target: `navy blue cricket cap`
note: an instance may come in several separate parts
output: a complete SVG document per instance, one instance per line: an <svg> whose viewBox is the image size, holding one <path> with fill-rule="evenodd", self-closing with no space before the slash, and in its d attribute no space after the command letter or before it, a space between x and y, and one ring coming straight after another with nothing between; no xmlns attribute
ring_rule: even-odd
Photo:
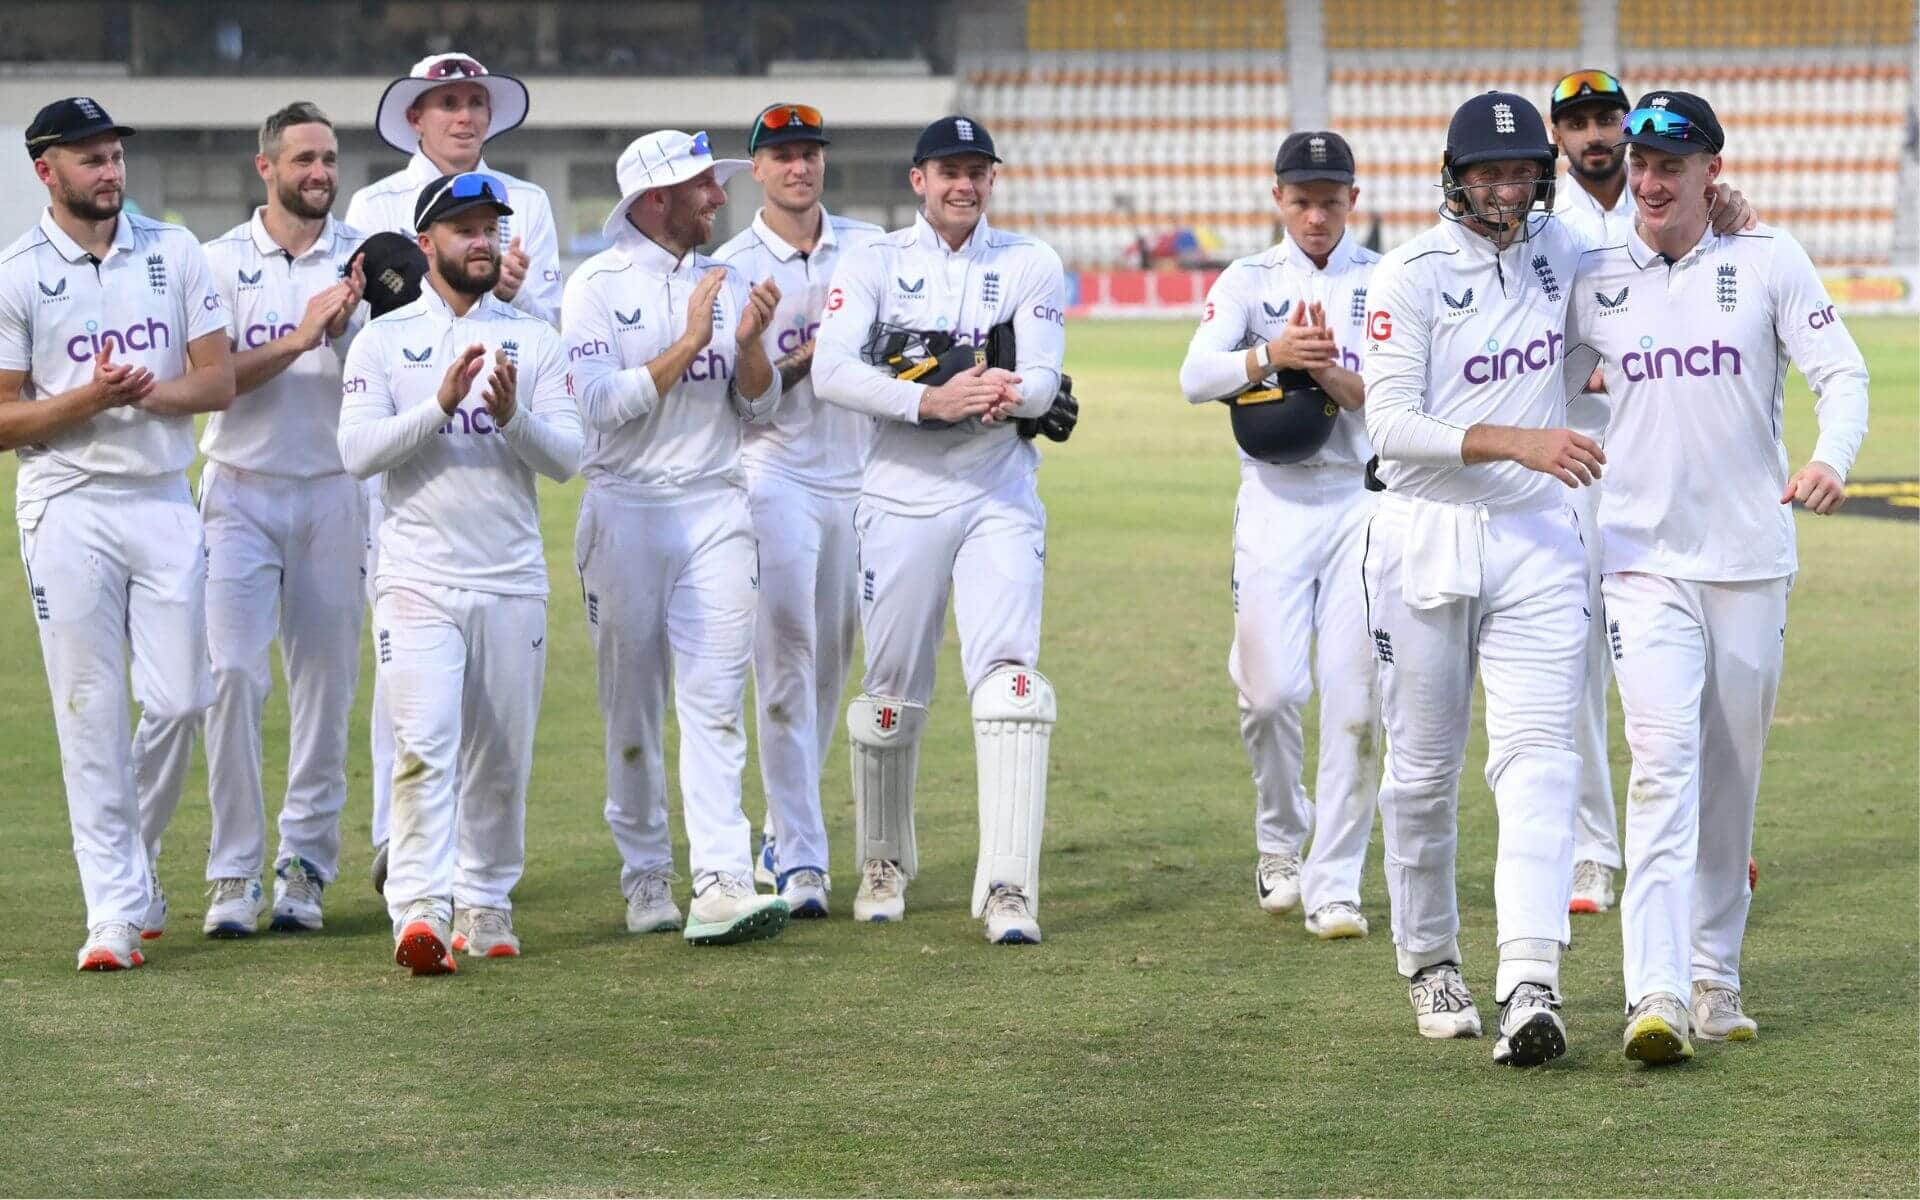
<svg viewBox="0 0 1920 1200"><path fill-rule="evenodd" d="M1681 91L1657 91L1644 94L1624 120L1621 144L1635 144L1673 154L1719 153L1724 145L1724 133L1710 104L1701 96Z"/></svg>
<svg viewBox="0 0 1920 1200"><path fill-rule="evenodd" d="M912 161L916 167L928 159L955 156L965 154L981 154L996 162L1002 161L995 151L993 140L984 125L968 117L956 115L942 118L933 122L922 131L916 144Z"/></svg>
<svg viewBox="0 0 1920 1200"><path fill-rule="evenodd" d="M490 174L478 171L441 175L423 187L416 200L414 229L423 234L432 224L479 206L492 206L504 217L514 212L507 202L508 189L502 181Z"/></svg>
<svg viewBox="0 0 1920 1200"><path fill-rule="evenodd" d="M95 101L87 97L73 97L52 102L41 108L25 131L25 145L31 157L37 160L48 147L83 141L109 133L124 137L135 133L135 129L117 124Z"/></svg>
<svg viewBox="0 0 1920 1200"><path fill-rule="evenodd" d="M1275 170L1279 183L1298 183L1323 180L1352 184L1355 177L1355 162L1350 146L1340 135L1329 131L1305 131L1291 134L1283 141L1276 156Z"/></svg>

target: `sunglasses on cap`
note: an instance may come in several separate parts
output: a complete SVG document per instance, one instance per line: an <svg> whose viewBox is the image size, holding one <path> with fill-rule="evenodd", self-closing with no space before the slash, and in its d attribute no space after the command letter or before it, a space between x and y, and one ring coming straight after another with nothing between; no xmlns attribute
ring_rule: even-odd
<svg viewBox="0 0 1920 1200"><path fill-rule="evenodd" d="M749 143L749 154L753 150L762 133L775 131L793 125L814 129L824 129L824 121L821 113L814 107L798 104L782 104L769 107L757 118Z"/></svg>
<svg viewBox="0 0 1920 1200"><path fill-rule="evenodd" d="M429 80L440 80L484 76L488 74L487 69L475 60L463 57L454 57L437 62L427 68L422 77Z"/></svg>
<svg viewBox="0 0 1920 1200"><path fill-rule="evenodd" d="M1557 104L1577 98L1584 94L1606 97L1618 98L1624 102L1626 93L1620 82L1608 72L1597 70L1585 70L1568 75L1557 84L1552 95L1552 101Z"/></svg>
<svg viewBox="0 0 1920 1200"><path fill-rule="evenodd" d="M1628 113L1623 124L1628 134L1638 136L1650 132L1657 136L1679 141L1706 140L1704 132L1685 116L1658 108L1641 108Z"/></svg>
<svg viewBox="0 0 1920 1200"><path fill-rule="evenodd" d="M483 200L507 207L507 188L497 177L481 172L465 172L448 179L432 196L428 203L419 210L425 217L430 217L443 200L450 197L454 201ZM426 231L423 224L419 231Z"/></svg>

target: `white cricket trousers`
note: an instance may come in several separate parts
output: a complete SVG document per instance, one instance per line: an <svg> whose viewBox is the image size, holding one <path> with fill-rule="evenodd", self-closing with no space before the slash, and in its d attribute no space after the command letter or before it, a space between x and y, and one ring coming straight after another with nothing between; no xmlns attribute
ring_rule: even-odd
<svg viewBox="0 0 1920 1200"><path fill-rule="evenodd" d="M1485 776L1494 793L1499 822L1495 877L1497 940L1540 939L1567 944L1574 822L1581 761L1574 751L1573 720L1585 682L1586 559L1574 510L1565 505L1518 511L1469 506L1458 558L1451 563L1430 561L1446 545L1410 546L1411 504L1385 492L1370 523L1364 569L1387 739L1386 765L1379 796L1397 965L1404 976L1440 961L1461 961L1455 876L1459 777L1464 767L1476 666L1483 684L1489 749ZM1460 581L1459 561L1479 593L1419 609L1410 602L1436 574Z"/></svg>
<svg viewBox="0 0 1920 1200"><path fill-rule="evenodd" d="M382 676L376 671L371 696L369 726L369 743L371 762L371 808L370 831L372 845L377 848L388 841L394 750L393 731ZM375 582L378 578L379 530L384 517L383 477L377 475L363 481L366 512L364 573L367 606L372 609L376 602Z"/></svg>
<svg viewBox="0 0 1920 1200"><path fill-rule="evenodd" d="M376 671L386 683L395 747L386 902L396 925L412 900L435 899L462 907L511 908L510 894L525 868L525 804L546 660L546 597L535 595L508 595L391 579L381 583L375 609Z"/></svg>
<svg viewBox="0 0 1920 1200"><path fill-rule="evenodd" d="M1607 693L1612 668L1603 617L1604 603L1600 570L1601 538L1597 512L1603 483L1572 489L1569 498L1577 514L1587 554L1587 605L1590 615L1586 653L1587 677L1574 725L1575 749L1582 759L1574 854L1575 862L1592 861L1617 870L1622 864L1609 758Z"/></svg>
<svg viewBox="0 0 1920 1200"><path fill-rule="evenodd" d="M1740 988L1739 962L1750 898L1748 867L1763 755L1781 674L1790 577L1714 584L1624 571L1605 576L1609 630L1632 764L1626 809L1627 876L1621 906L1626 995L1629 1006L1656 992L1688 998L1693 980Z"/></svg>
<svg viewBox="0 0 1920 1200"><path fill-rule="evenodd" d="M663 742L670 682L680 735L679 775L692 874L715 872L751 877L751 828L742 810L741 791L746 752L744 721L745 689L753 651L758 561L751 515L744 487L714 478L664 500L591 479L582 500L575 551L596 655L607 773L606 819L622 859L621 890L629 895L643 874L672 866Z"/></svg>
<svg viewBox="0 0 1920 1200"><path fill-rule="evenodd" d="M774 471L749 471L747 487L759 551L760 587L752 657L761 774L780 872L806 867L827 870L829 849L820 796L821 767L838 728L839 705L850 666L857 623L858 548L853 526L856 497L823 494Z"/></svg>
<svg viewBox="0 0 1920 1200"><path fill-rule="evenodd" d="M270 646L277 633L287 682L290 725L287 789L279 818L279 845L274 866L300 858L328 884L336 879L341 845L340 816L346 801L347 728L358 673L362 607L361 553L366 524L362 485L344 473L310 479L267 475L209 462L201 478L200 508L206 531L208 638L215 692L204 722L212 822L206 878L258 878L265 861L265 804L262 781L262 712L272 684Z"/></svg>
<svg viewBox="0 0 1920 1200"><path fill-rule="evenodd" d="M213 695L206 640L206 564L203 528L183 474L143 478L99 477L49 499L35 517L21 521L22 554L48 678L76 858L90 926L113 919L143 925L154 885L151 872L166 827L178 805L197 726ZM130 699L142 707L137 729L129 731Z"/></svg>
<svg viewBox="0 0 1920 1200"><path fill-rule="evenodd" d="M885 512L864 501L856 512L861 578L861 610L866 656L863 691L874 696L926 706L932 697L938 651L944 636L948 596L952 593L965 684L969 695L993 668L1003 664L1037 667L1041 630L1046 518L1030 474L985 495L927 517Z"/></svg>
<svg viewBox="0 0 1920 1200"><path fill-rule="evenodd" d="M1233 593L1235 630L1228 671L1239 693L1242 737L1252 769L1257 799L1255 831L1259 853L1307 853L1301 876L1303 907L1309 914L1334 901L1360 903L1360 881L1379 788L1379 701L1361 571L1366 525L1375 504L1358 470L1338 467L1285 467L1245 464L1235 512ZM1318 757L1313 802L1304 788L1304 709L1317 684L1320 697Z"/></svg>

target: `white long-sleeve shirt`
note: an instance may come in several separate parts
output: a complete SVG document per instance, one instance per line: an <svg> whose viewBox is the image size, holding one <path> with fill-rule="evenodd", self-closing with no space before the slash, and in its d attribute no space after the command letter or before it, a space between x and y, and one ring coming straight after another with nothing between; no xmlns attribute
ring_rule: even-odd
<svg viewBox="0 0 1920 1200"><path fill-rule="evenodd" d="M1368 340L1364 368L1366 429L1381 460L1378 475L1389 491L1416 498L1458 504L1537 507L1565 501L1565 484L1513 462L1462 464L1465 430L1476 424L1538 428L1566 427L1567 409L1563 369L1565 312L1584 239L1555 220L1536 217L1534 236L1497 253L1491 241L1447 219L1386 255L1373 274L1368 301Z"/></svg>
<svg viewBox="0 0 1920 1200"><path fill-rule="evenodd" d="M1691 252L1671 265L1632 233L1624 245L1591 251L1582 258L1567 319L1568 344L1598 348L1614 412L1604 438L1608 459L1599 510L1603 572L1638 571L1691 580L1726 581L1778 578L1798 569L1791 508L1778 502L1791 470L1783 438L1784 386L1789 361L1800 368L1814 391L1820 435L1811 456L1846 477L1866 432L1869 400L1867 367L1803 248L1787 233L1762 225L1741 234L1721 235L1709 229Z"/></svg>
<svg viewBox="0 0 1920 1200"><path fill-rule="evenodd" d="M526 276L512 303L514 307L558 327L563 281L559 262L556 226L548 194L538 185L491 168L483 161L474 169L494 176L506 185L512 214L499 219L499 240L503 255L516 234L529 260ZM444 173L420 152L415 151L405 168L359 189L349 201L345 223L367 235L390 231L414 237L414 212L421 189Z"/></svg>
<svg viewBox="0 0 1920 1200"><path fill-rule="evenodd" d="M237 395L231 407L208 418L200 449L211 460L248 471L300 479L342 473L336 438L341 396L342 361L357 327L351 326L338 344L324 333L321 341L263 384ZM328 217L313 244L296 259L271 238L257 208L252 218L205 245L213 280L227 307L229 336L235 353L260 347L292 332L304 319L310 298L341 281L362 238L357 231Z"/></svg>
<svg viewBox="0 0 1920 1200"><path fill-rule="evenodd" d="M629 224L609 248L584 262L569 281L563 305L566 349L588 441L583 471L592 484L666 497L709 479L740 480L742 423L769 420L782 394L778 371L762 394L744 397L737 387L736 334L751 288L743 274L695 251L678 258ZM714 299L712 337L663 398L647 366L685 333L690 297L710 270L727 270L726 282Z"/></svg>
<svg viewBox="0 0 1920 1200"><path fill-rule="evenodd" d="M772 278L782 294L774 319L761 338L770 362L794 352L816 337L834 270L847 253L885 235L879 226L821 212L821 233L812 251L803 253L780 238L757 212L751 225L715 251L714 258L737 269L749 284ZM869 417L821 400L809 374L785 389L769 423L746 427L740 459L751 469L777 474L823 495L857 496L874 421Z"/></svg>
<svg viewBox="0 0 1920 1200"><path fill-rule="evenodd" d="M145 367L161 382L181 377L192 367L186 351L192 340L226 329L227 313L198 240L183 227L121 213L108 254L96 262L56 224L48 210L35 226L0 253L0 369L28 372L19 398L32 401L62 394L90 381L98 351L109 349L112 363ZM97 476L152 477L184 472L194 458L194 418L190 415L156 415L130 405L108 409L36 445L20 447L15 510L24 527L36 521L50 499Z"/></svg>
<svg viewBox="0 0 1920 1200"><path fill-rule="evenodd" d="M1623 188L1612 208L1605 207L1569 174L1561 179L1557 189L1553 216L1588 246L1595 248L1622 245L1631 233L1636 211L1631 189ZM1569 398L1567 426L1598 441L1606 429L1610 411L1610 396L1605 392L1582 391ZM1568 380L1570 389L1576 381Z"/></svg>
<svg viewBox="0 0 1920 1200"><path fill-rule="evenodd" d="M1358 245L1348 231L1329 253L1326 268L1320 268L1288 238L1263 252L1230 263L1209 289L1202 321L1193 336L1180 369L1181 390L1192 404L1208 403L1246 388L1246 350L1280 336L1298 306L1319 302L1339 348L1339 365L1358 374L1363 366L1360 352L1365 324L1369 280L1380 256ZM1308 461L1286 467L1257 462L1241 451L1243 466L1256 470L1287 470L1296 467L1362 467L1373 455L1361 413L1342 409L1326 445Z"/></svg>
<svg viewBox="0 0 1920 1200"><path fill-rule="evenodd" d="M813 370L814 389L830 402L879 419L863 477L862 500L882 510L913 515L933 515L1034 473L1040 457L1030 440L1019 438L1011 420L986 427L974 420L945 429L919 428L918 411L926 385L897 379L863 360L862 351L876 320L919 331L950 331L958 342L984 346L993 325L1012 320L1022 401L1013 413L1030 418L1045 415L1057 394L1065 346L1065 282L1059 255L1041 241L991 228L983 216L960 250L952 250L919 213L913 224L846 256L835 273L818 338Z"/></svg>
<svg viewBox="0 0 1920 1200"><path fill-rule="evenodd" d="M579 417L569 388L564 350L552 326L486 295L463 316L457 316L429 283L419 299L368 324L348 352L337 441L345 469L361 479L384 472L378 583L403 580L510 595L547 595L548 586L534 474L563 482L576 473L583 443ZM486 347L486 363L452 415L441 410L436 396L451 362L476 342ZM517 366L514 413L505 425L495 425L484 402L496 352L504 352Z"/></svg>

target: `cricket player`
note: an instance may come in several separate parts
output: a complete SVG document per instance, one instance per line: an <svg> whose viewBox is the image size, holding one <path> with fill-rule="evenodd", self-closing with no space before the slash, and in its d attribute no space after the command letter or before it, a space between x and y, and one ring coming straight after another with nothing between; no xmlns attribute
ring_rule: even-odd
<svg viewBox="0 0 1920 1200"><path fill-rule="evenodd" d="M1575 831L1575 862L1569 909L1576 914L1607 911L1615 901L1613 877L1621 862L1608 749L1606 691L1610 675L1600 585L1601 539L1596 511L1604 485L1597 480L1592 486L1573 490L1568 497L1579 515L1588 562L1588 608L1593 615L1588 636L1586 686L1574 724L1576 751L1583 762ZM1570 227L1592 246L1622 245L1633 218L1633 203L1625 187L1624 149L1616 144L1629 99L1618 79L1603 70L1580 70L1561 78L1551 93L1550 117L1553 140L1568 162L1567 185L1556 190L1555 219ZM1589 386L1568 400L1567 426L1598 442L1607 424L1608 396L1596 386Z"/></svg>
<svg viewBox="0 0 1920 1200"><path fill-rule="evenodd" d="M200 498L207 543L207 619L215 694L205 724L212 823L207 872L211 895L202 930L215 938L253 935L261 913L266 830L262 778L262 711L272 683L269 648L277 633L288 683L290 724L287 790L279 820L271 928L295 932L322 928L322 890L337 877L346 782L347 723L358 672L365 509L362 485L345 472L336 446L342 357L364 284L355 256L361 236L329 215L338 185L338 145L330 120L312 103L296 102L274 112L261 125L255 166L266 186L266 202L247 220L205 247L227 314L237 392L233 407L212 417L205 428Z"/></svg>
<svg viewBox="0 0 1920 1200"><path fill-rule="evenodd" d="M772 104L756 118L748 143L753 175L765 200L749 226L714 254L750 282L772 279L781 298L761 341L781 376L782 397L768 424L744 426L741 458L759 549L760 581L753 658L759 755L767 808L767 832L755 867L787 902L794 918L827 916L828 845L820 798L820 772L835 729L856 633L858 561L853 519L872 422L862 414L823 402L815 393L810 377L816 337L833 272L845 254L883 235L879 226L829 214L821 203L828 141L820 111L804 104Z"/></svg>
<svg viewBox="0 0 1920 1200"><path fill-rule="evenodd" d="M1239 693L1241 728L1256 786L1257 898L1265 910L1283 914L1304 902L1306 930L1324 939L1366 936L1369 927L1360 909L1360 879L1377 797L1379 705L1359 564L1374 497L1364 487L1364 467L1372 455L1362 414L1361 345L1370 276L1380 257L1353 242L1345 226L1357 197L1352 150L1337 132L1291 133L1277 152L1273 194L1285 235L1278 246L1232 263L1214 283L1181 369L1181 389L1192 403L1234 399L1279 371L1305 371L1339 410L1321 445L1303 454L1287 446L1269 462L1241 449L1241 486L1235 509L1234 638L1228 669ZM1303 711L1318 678L1321 697L1315 802L1309 804L1302 782L1304 751Z"/></svg>
<svg viewBox="0 0 1920 1200"><path fill-rule="evenodd" d="M592 437L575 549L589 629L596 650L607 776L606 818L621 856L627 927L638 934L682 928L674 898L662 739L670 680L679 724L681 785L693 881L684 937L694 945L729 944L777 936L789 921L787 900L753 892L751 827L742 810L745 686L752 655L760 560L740 461L742 422L766 422L781 399L782 385L763 342L782 296L772 278L756 283L694 250L710 239L726 178L750 164L713 158L707 134L664 130L635 139L616 162L622 197L604 223L611 247L585 262L569 281L563 306L567 348L581 412Z"/></svg>
<svg viewBox="0 0 1920 1200"><path fill-rule="evenodd" d="M452 52L427 56L385 90L376 109L376 129L385 142L410 157L407 167L358 190L349 201L346 223L368 235L390 230L414 237L414 205L423 186L446 173L485 172L506 184L514 215L501 218L502 262L495 297L557 326L562 288L555 223L548 194L536 184L491 169L482 158L485 143L520 126L529 111L528 92L521 80L491 73L469 54ZM393 747L382 680L376 675L372 711L374 884L382 889L386 871L387 818ZM378 484L368 485L369 529L378 529L382 517ZM370 583L378 574L376 540L369 536L367 574Z"/></svg>
<svg viewBox="0 0 1920 1200"><path fill-rule="evenodd" d="M1725 136L1710 103L1695 94L1665 90L1644 95L1623 122L1629 181L1639 211L1626 242L1587 253L1573 282L1566 337L1601 350L1613 414L1605 436L1610 465L1600 510L1608 633L1633 762L1628 794L1622 924L1628 1021L1623 1048L1627 1058L1660 1064L1692 1056L1691 1039L1751 1040L1758 1024L1743 1011L1740 953L1750 899L1748 865L1763 754L1781 673L1788 598L1797 564L1791 502L1824 516L1845 503L1845 480L1867 429L1869 373L1802 246L1786 232L1762 225L1733 235L1710 228L1706 189L1720 174ZM1816 396L1819 437L1805 466L1792 474L1781 431L1788 362L1800 368Z"/></svg>
<svg viewBox="0 0 1920 1200"><path fill-rule="evenodd" d="M346 468L360 478L381 475L385 502L375 608L376 664L388 687L395 738L390 872L385 893L395 933L395 961L417 975L451 973L453 949L484 957L513 957L521 950L511 922L511 894L524 866L525 800L545 664L547 579L534 475L564 483L577 469L584 440L558 335L547 322L497 299L501 257L498 217L513 215L507 183L482 171L430 180L415 204L418 240L431 265L418 300L370 323L353 342L347 360L337 443Z"/></svg>
<svg viewBox="0 0 1920 1200"><path fill-rule="evenodd" d="M49 685L89 933L77 959L81 970L118 970L142 965L141 937L160 937L166 914L155 865L161 836L178 803L197 725L214 692L207 659L205 535L184 475L194 456L194 414L226 409L235 395L226 311L199 243L185 228L123 213L126 167L122 138L132 135L91 98L74 96L44 106L26 129L26 147L50 202L40 221L0 254L0 447L19 452L15 517ZM137 730L128 731L130 699L142 708Z"/></svg>
<svg viewBox="0 0 1920 1200"><path fill-rule="evenodd" d="M1583 534L1566 492L1597 480L1607 457L1593 439L1566 427L1565 316L1574 269L1587 244L1580 235L1534 209L1553 207L1555 152L1538 111L1520 95L1489 91L1460 105L1450 123L1442 174L1442 222L1388 255L1376 270L1369 300L1365 413L1387 490L1370 525L1364 567L1388 745L1380 797L1397 961L1424 1037L1478 1036L1480 1017L1461 973L1455 869L1458 796L1474 675L1483 679L1489 746L1486 776L1500 814L1495 887L1499 951L1494 999L1502 1006L1494 1061L1517 1066L1542 1064L1566 1052L1566 1031L1560 1013L1559 961L1567 941L1574 826L1580 771L1572 728L1584 686L1588 612ZM1743 201L1725 193L1723 219L1737 229L1749 218Z"/></svg>
<svg viewBox="0 0 1920 1200"><path fill-rule="evenodd" d="M819 337L813 382L821 397L876 420L856 518L860 547L862 621L867 659L862 689L848 713L861 885L853 908L856 921L894 921L903 918L905 886L918 870L912 803L918 752L952 591L978 754L980 843L971 908L993 944L1039 943L1038 890L1049 739L1056 711L1053 687L1038 671L1046 519L1034 484L1040 455L1016 425L1062 440L1071 429L1071 398L1061 399L1065 293L1061 259L1043 242L995 229L985 220L999 160L989 130L969 117L949 115L925 127L914 149L910 181L923 206L912 224L847 257L835 272ZM941 355L914 353L908 343L930 350L951 341Z"/></svg>

